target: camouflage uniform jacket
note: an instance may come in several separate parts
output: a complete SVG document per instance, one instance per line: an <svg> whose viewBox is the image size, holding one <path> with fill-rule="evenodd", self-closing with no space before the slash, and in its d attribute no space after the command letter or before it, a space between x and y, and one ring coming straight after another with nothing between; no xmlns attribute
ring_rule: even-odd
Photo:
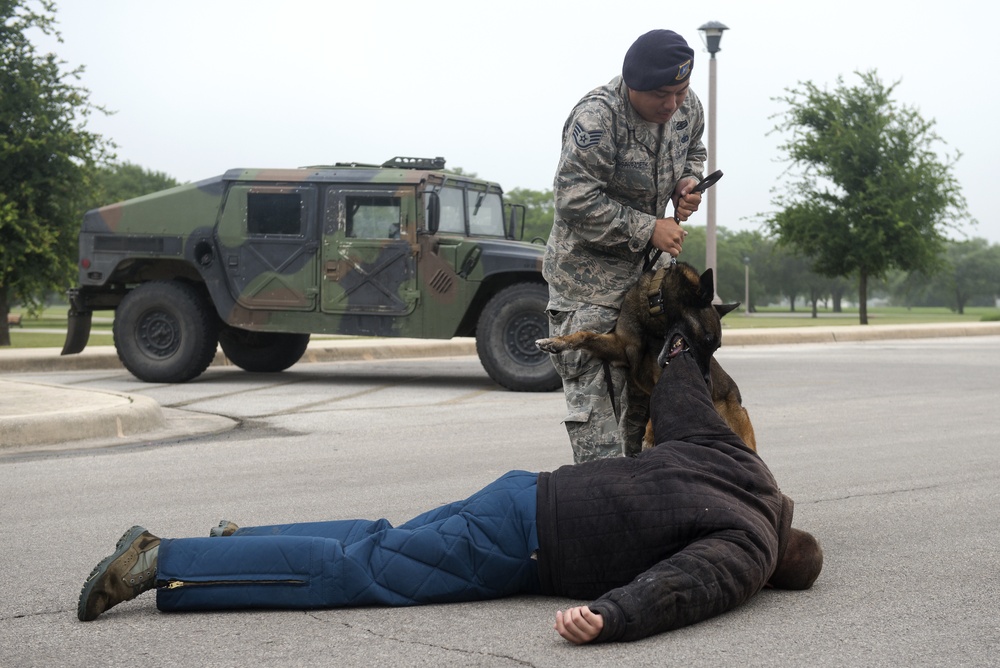
<svg viewBox="0 0 1000 668"><path fill-rule="evenodd" d="M659 142L649 124L640 117L628 100L628 89L620 76L587 94L573 109L563 129L562 152L555 180L555 218L543 264L543 274L550 287L549 309L571 311L586 303L619 308L626 291L637 280L657 218L663 218L677 183L686 176L702 177L706 151L701 139L704 129L704 110L693 90L663 129Z"/></svg>

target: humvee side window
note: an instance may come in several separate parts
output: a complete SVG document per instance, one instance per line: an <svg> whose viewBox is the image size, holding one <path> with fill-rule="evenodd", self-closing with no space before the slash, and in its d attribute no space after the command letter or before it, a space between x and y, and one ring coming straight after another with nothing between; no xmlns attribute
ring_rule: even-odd
<svg viewBox="0 0 1000 668"><path fill-rule="evenodd" d="M369 239L399 239L401 223L401 201L399 197L349 196L346 199L347 216L346 227L346 236L350 238Z"/></svg>
<svg viewBox="0 0 1000 668"><path fill-rule="evenodd" d="M282 193L254 192L247 193L247 233L251 235L302 235L302 202L300 193Z"/></svg>
<svg viewBox="0 0 1000 668"><path fill-rule="evenodd" d="M439 232L465 234L465 224L463 198L463 190L446 187L439 190L440 210L440 217Z"/></svg>
<svg viewBox="0 0 1000 668"><path fill-rule="evenodd" d="M501 237L505 236L503 217L503 207L501 197L496 193L488 193L484 191L468 190L467 195L468 210L470 225L470 234L477 236L496 236Z"/></svg>

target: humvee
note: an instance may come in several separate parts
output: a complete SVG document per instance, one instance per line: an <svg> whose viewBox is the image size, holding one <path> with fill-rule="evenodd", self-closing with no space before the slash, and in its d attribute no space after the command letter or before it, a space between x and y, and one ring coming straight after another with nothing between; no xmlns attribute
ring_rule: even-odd
<svg viewBox="0 0 1000 668"><path fill-rule="evenodd" d="M534 340L547 336L547 287L541 275L542 246L521 241L525 207L504 203L499 184L444 171L445 160L398 157L379 165L350 163L291 169L233 169L214 177L86 212L79 237L79 286L70 290L69 328L62 354L76 354L86 347L94 311L114 310L113 339L121 362L136 377L146 382L181 383L197 377L210 365L218 346L233 364L250 372L281 372L297 362L306 350L311 334L428 338L475 337L478 355L489 376L503 387L518 391L550 391L562 384L547 355L536 348Z"/></svg>

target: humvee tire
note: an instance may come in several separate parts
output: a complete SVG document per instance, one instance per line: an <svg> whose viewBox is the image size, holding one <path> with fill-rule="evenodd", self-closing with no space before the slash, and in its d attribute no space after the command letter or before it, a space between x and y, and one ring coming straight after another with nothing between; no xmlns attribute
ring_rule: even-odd
<svg viewBox="0 0 1000 668"><path fill-rule="evenodd" d="M534 341L548 336L549 327L545 311L548 300L548 288L542 283L518 283L501 290L485 305L479 317L476 332L476 347L481 363L491 378L505 388L516 391L552 391L562 386L561 379L550 361L549 355L538 349Z"/></svg>
<svg viewBox="0 0 1000 668"><path fill-rule="evenodd" d="M208 299L193 285L179 281L154 281L141 284L130 291L117 307L113 327L114 342L119 358L128 371L144 382L173 383L185 382L200 375L214 359L218 340L218 316Z"/></svg>
<svg viewBox="0 0 1000 668"><path fill-rule="evenodd" d="M250 331L230 326L224 326L219 332L219 343L225 355L234 364L247 372L272 373L281 372L298 362L304 353L310 340L310 334L304 334Z"/></svg>

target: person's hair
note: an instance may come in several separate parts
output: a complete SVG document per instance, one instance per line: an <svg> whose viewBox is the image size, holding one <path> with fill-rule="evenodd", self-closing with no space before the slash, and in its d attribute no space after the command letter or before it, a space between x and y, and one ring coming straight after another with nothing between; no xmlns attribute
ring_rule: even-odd
<svg viewBox="0 0 1000 668"><path fill-rule="evenodd" d="M819 575L823 564L823 551L816 538L807 532L793 528L789 528L789 535L785 551L769 581L770 585L779 589L802 590L810 588Z"/></svg>

